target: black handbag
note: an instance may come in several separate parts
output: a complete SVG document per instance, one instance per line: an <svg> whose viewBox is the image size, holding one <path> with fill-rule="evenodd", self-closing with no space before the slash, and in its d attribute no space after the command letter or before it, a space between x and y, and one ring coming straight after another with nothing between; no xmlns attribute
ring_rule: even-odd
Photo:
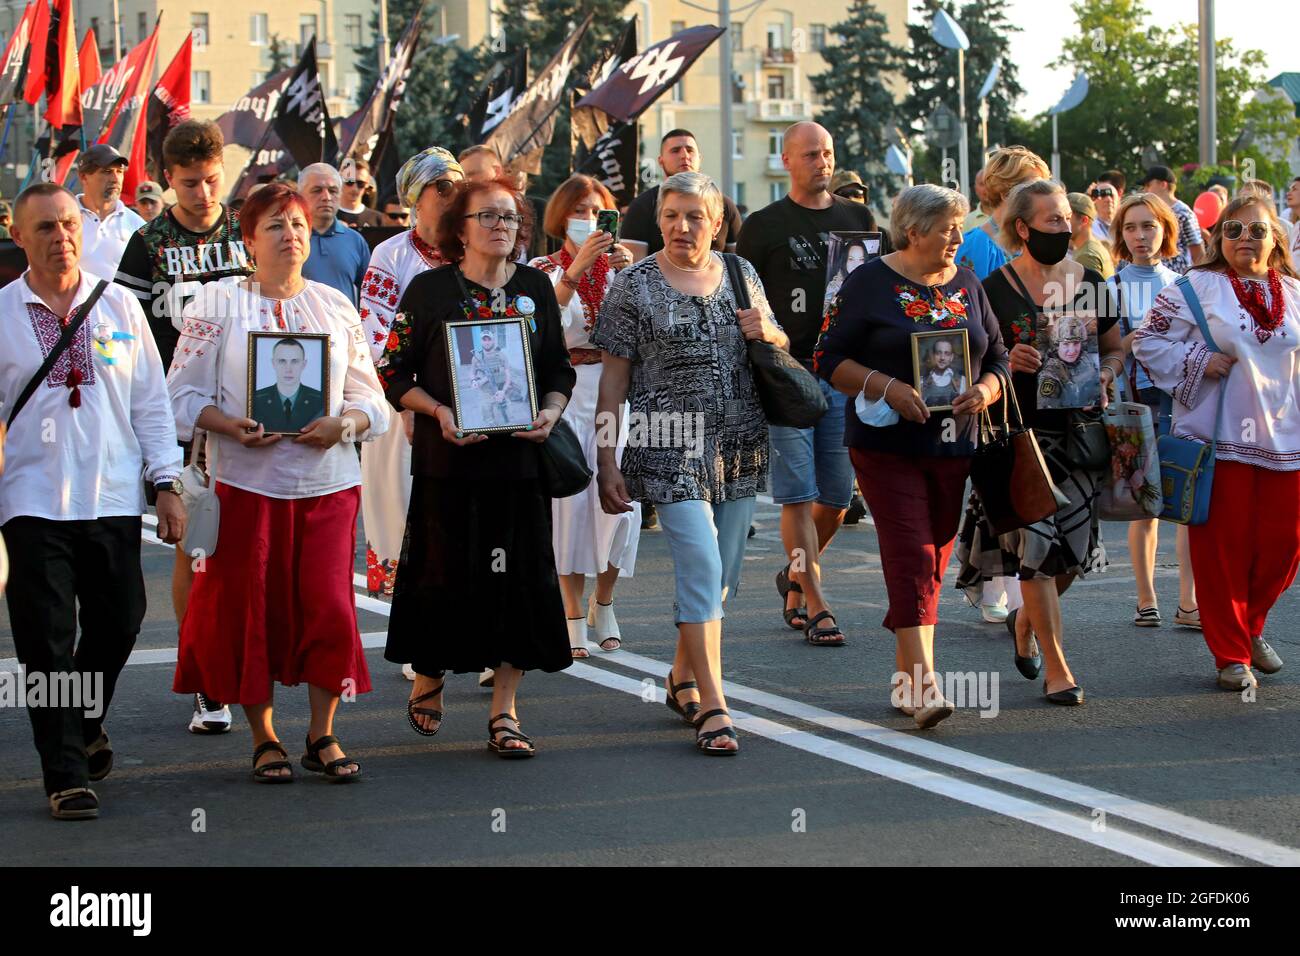
<svg viewBox="0 0 1300 956"><path fill-rule="evenodd" d="M747 351L756 390L769 425L799 428L812 428L828 410L828 403L817 378L787 351L765 341L753 340L747 343ZM738 258L735 254L722 253L737 309L749 309L751 304Z"/></svg>
<svg viewBox="0 0 1300 956"><path fill-rule="evenodd" d="M1054 483L1032 429L1024 426L1017 399L1009 377L998 373L1002 386L1002 424L995 428L987 409L980 416L980 445L973 456L970 475L972 484L980 499L987 522L995 534L1002 535L1028 526L1055 513L1069 501ZM1014 409L1014 423L1008 409Z"/></svg>
<svg viewBox="0 0 1300 956"><path fill-rule="evenodd" d="M1065 457L1076 468L1091 471L1097 471L1106 468L1110 461L1111 451L1108 434L1100 412L1074 412L1070 415L1066 434Z"/></svg>
<svg viewBox="0 0 1300 956"><path fill-rule="evenodd" d="M562 418L555 422L548 437L540 446L540 472L544 491L550 498L561 498L573 496L585 490L590 482L593 474L588 465L577 435L569 424Z"/></svg>

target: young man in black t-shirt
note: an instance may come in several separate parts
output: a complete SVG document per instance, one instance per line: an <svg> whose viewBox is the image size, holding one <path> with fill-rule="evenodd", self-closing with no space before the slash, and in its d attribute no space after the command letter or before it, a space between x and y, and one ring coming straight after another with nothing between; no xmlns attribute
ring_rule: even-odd
<svg viewBox="0 0 1300 956"><path fill-rule="evenodd" d="M663 241L655 213L659 190L658 185L638 195L628 207L619 228L619 238L632 253L634 263L663 249ZM673 129L662 138L658 162L666 178L680 172L699 172L700 157L695 137L689 130ZM714 250L733 252L742 223L738 208L729 197L723 196L724 210L723 225L714 241Z"/></svg>
<svg viewBox="0 0 1300 956"><path fill-rule="evenodd" d="M872 229L872 216L865 206L834 195L828 190L834 170L834 148L830 134L817 123L800 122L785 132L782 159L792 181L788 196L750 215L740 233L736 251L755 266L779 325L790 335L790 352L809 368L821 325L827 266L827 242L830 231ZM792 563L778 575L777 586L786 601L786 624L805 631L806 639L815 646L839 646L845 640L828 608L821 588L819 556L836 533L852 497L854 475L843 440L846 398L821 381L829 411L813 428L770 427L773 502L782 505L781 538Z"/></svg>
<svg viewBox="0 0 1300 956"><path fill-rule="evenodd" d="M187 119L169 132L163 143L164 173L177 198L177 203L146 224L130 238L118 267L116 282L134 292L144 308L165 369L169 369L179 337L183 309L210 281L236 282L255 271L243 242L237 215L220 201L224 191L223 136L215 123ZM203 694L196 694L189 732L200 734L226 733L231 727L230 707ZM177 547L172 578L172 597L178 628L184 616L195 572L183 547Z"/></svg>

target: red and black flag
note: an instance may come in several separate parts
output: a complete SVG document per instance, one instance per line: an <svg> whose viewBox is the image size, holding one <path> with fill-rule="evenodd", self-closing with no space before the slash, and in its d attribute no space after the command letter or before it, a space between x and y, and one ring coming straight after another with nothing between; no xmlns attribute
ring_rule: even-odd
<svg viewBox="0 0 1300 956"><path fill-rule="evenodd" d="M29 52L23 97L28 104L35 105L46 91L46 67L50 26L50 15L46 0L35 0L33 18L30 25L28 44Z"/></svg>
<svg viewBox="0 0 1300 956"><path fill-rule="evenodd" d="M160 181L163 168L162 145L167 133L190 115L191 99L191 69L193 33L186 34L182 45L150 95L148 102L146 123L147 133L147 161L154 177Z"/></svg>
<svg viewBox="0 0 1300 956"><path fill-rule="evenodd" d="M47 104L44 117L52 129L58 130L67 127L80 127L83 121L80 97L79 63L72 0L58 0L49 34L47 66Z"/></svg>
<svg viewBox="0 0 1300 956"><path fill-rule="evenodd" d="M0 108L23 99L32 28L37 15L37 7L43 5L43 0L28 5L14 29L4 53L3 60L0 64Z"/></svg>
<svg viewBox="0 0 1300 956"><path fill-rule="evenodd" d="M108 143L130 161L124 178L121 199L128 205L133 204L136 185L148 178L146 167L146 127L148 91L156 55L158 28L157 23L149 38L131 51L124 62L131 61L129 66L119 77L122 84L107 125L102 130L96 142ZM115 64L101 83L111 77L119 64Z"/></svg>

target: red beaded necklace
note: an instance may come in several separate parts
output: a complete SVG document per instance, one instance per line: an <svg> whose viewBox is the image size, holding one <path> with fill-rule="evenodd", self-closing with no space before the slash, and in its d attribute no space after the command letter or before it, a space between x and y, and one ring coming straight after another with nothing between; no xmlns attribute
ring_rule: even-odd
<svg viewBox="0 0 1300 956"><path fill-rule="evenodd" d="M593 265L583 274L578 284L577 293L584 309L584 330L589 332L594 326L608 283L610 269L608 254L601 254ZM559 251L560 266L567 272L573 261L573 257L562 247Z"/></svg>
<svg viewBox="0 0 1300 956"><path fill-rule="evenodd" d="M1270 301L1266 303L1261 283L1252 282L1247 285L1232 268L1228 268L1228 276L1238 302L1253 318L1255 325L1254 334L1261 344L1267 341L1282 323L1285 304L1279 274L1275 269L1268 269L1267 277Z"/></svg>

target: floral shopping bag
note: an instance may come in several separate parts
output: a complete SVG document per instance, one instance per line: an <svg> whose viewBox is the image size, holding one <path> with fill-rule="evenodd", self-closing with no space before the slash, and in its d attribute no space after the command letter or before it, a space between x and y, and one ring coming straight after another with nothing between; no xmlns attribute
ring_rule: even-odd
<svg viewBox="0 0 1300 956"><path fill-rule="evenodd" d="M1112 401L1102 414L1111 448L1111 458L1108 471L1103 476L1099 505L1101 519L1122 521L1158 518L1163 506L1156 438L1150 408L1145 404L1126 401Z"/></svg>

